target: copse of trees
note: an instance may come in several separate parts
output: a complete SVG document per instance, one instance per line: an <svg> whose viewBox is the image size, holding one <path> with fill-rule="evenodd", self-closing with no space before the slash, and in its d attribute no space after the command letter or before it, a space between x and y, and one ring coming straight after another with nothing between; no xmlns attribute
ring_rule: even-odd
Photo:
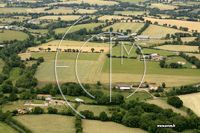
<svg viewBox="0 0 200 133"><path fill-rule="evenodd" d="M179 108L183 106L183 102L179 97L171 96L173 97L168 97L167 102L169 104L177 108Z"/></svg>
<svg viewBox="0 0 200 133"><path fill-rule="evenodd" d="M75 124L76 132L77 133L82 133L83 132L82 123L82 118L80 116L76 116Z"/></svg>

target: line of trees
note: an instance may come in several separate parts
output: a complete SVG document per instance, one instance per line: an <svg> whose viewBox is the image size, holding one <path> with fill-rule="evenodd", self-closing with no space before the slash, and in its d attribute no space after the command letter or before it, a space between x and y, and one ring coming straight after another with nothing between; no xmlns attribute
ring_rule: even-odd
<svg viewBox="0 0 200 133"><path fill-rule="evenodd" d="M200 68L200 60L194 56L191 56L191 57L185 54L184 52L180 52L180 56L187 60L189 62L193 64L198 68Z"/></svg>

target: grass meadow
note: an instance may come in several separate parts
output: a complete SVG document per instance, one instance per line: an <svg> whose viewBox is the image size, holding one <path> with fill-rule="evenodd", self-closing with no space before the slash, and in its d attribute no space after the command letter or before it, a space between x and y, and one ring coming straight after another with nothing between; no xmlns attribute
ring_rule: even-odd
<svg viewBox="0 0 200 133"><path fill-rule="evenodd" d="M198 46L194 46L182 45L161 45L163 46L159 46L155 48L166 50L175 51L182 51L189 52L193 52L197 51L198 52L199 51Z"/></svg>
<svg viewBox="0 0 200 133"><path fill-rule="evenodd" d="M124 126L124 125L113 122L105 122L93 120L85 120L85 118L82 122L83 130L84 133L148 133L148 132L138 128L132 128Z"/></svg>
<svg viewBox="0 0 200 133"><path fill-rule="evenodd" d="M10 74L8 80L11 80L14 85L15 85L16 82L20 76L20 68L18 67L14 68L12 68L11 72L10 70Z"/></svg>
<svg viewBox="0 0 200 133"><path fill-rule="evenodd" d="M198 115L199 117L200 115L199 107L200 105L200 93L193 93L195 94L180 95L179 98L183 101L183 105L189 108L194 111L194 113Z"/></svg>
<svg viewBox="0 0 200 133"><path fill-rule="evenodd" d="M108 29L109 30L111 26L113 29L113 31L117 31L119 28L119 31L120 33L122 29L124 33L127 29L130 29L132 33L133 32L137 32L138 31L143 27L144 23L116 23L114 24L109 26L105 28L102 29L105 31Z"/></svg>
<svg viewBox="0 0 200 133"><path fill-rule="evenodd" d="M68 33L74 32L79 30L85 28L88 30L86 31L92 30L96 27L102 24L105 24L103 23L92 23L90 24L82 24L73 26L69 32ZM58 28L54 30L56 34L60 33L64 33L70 28L68 27L64 28Z"/></svg>
<svg viewBox="0 0 200 133"><path fill-rule="evenodd" d="M105 106L91 105L87 105L81 104L78 108L77 110L78 112L86 110L89 110L93 112L94 114L94 116L99 116L102 111L105 111L109 117L110 116L112 115L109 113L108 107L110 106Z"/></svg>
<svg viewBox="0 0 200 133"><path fill-rule="evenodd" d="M157 105L163 108L164 109L168 109L168 108L173 110L174 112L179 113L184 116L188 116L189 115L185 112L174 107L170 105L166 102L163 100L156 98L158 99L148 100L147 103L148 103Z"/></svg>
<svg viewBox="0 0 200 133"><path fill-rule="evenodd" d="M53 133L57 132L62 133L74 133L75 131L75 127L74 125L75 121L75 117L65 116L49 114L45 114L41 115L28 115L16 116L13 118L20 122L24 125L31 130L36 133L45 133L43 132Z"/></svg>
<svg viewBox="0 0 200 133"><path fill-rule="evenodd" d="M142 31L142 35L149 36L158 36L165 37L167 33L168 34L173 34L177 32L181 32L186 33L186 32L179 30L171 28L161 26L153 25L149 25L149 26L143 33Z"/></svg>
<svg viewBox="0 0 200 133"><path fill-rule="evenodd" d="M186 63L182 66L189 68L192 68L193 64L192 64L184 59L184 58L178 56L176 57L168 57L171 58L167 61L166 62L167 64L174 63L178 63L180 60L180 62L184 62Z"/></svg>
<svg viewBox="0 0 200 133"><path fill-rule="evenodd" d="M17 133L17 131L16 131L12 128L6 124L1 122L0 123L0 133Z"/></svg>
<svg viewBox="0 0 200 133"><path fill-rule="evenodd" d="M6 30L5 29L3 33L1 33L0 34L0 43L2 43L4 39L5 40L10 40L8 41L16 39L19 40L23 40L29 37L28 36L28 35L24 33L19 31ZM1 32L1 29L0 31Z"/></svg>
<svg viewBox="0 0 200 133"><path fill-rule="evenodd" d="M150 4L152 5L148 7L153 8L159 8L161 10L171 10L169 9L174 10L172 9L177 8L177 6L170 5L158 3L152 3L154 4Z"/></svg>
<svg viewBox="0 0 200 133"><path fill-rule="evenodd" d="M1 58L0 61L0 75L2 73L3 67L5 63L4 62Z"/></svg>

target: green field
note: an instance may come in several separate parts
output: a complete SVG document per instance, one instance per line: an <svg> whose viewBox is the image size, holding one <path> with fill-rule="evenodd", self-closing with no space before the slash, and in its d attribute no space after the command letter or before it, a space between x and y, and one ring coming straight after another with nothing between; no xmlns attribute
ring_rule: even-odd
<svg viewBox="0 0 200 133"><path fill-rule="evenodd" d="M126 15L143 15L144 13L148 14L150 12L144 11L115 11L114 13L115 15L119 14Z"/></svg>
<svg viewBox="0 0 200 133"><path fill-rule="evenodd" d="M46 29L36 29L38 30L32 29L27 30L32 33L37 33L44 34L48 33L48 30Z"/></svg>
<svg viewBox="0 0 200 133"><path fill-rule="evenodd" d="M55 60L56 54L56 52L47 52L43 53L31 53L31 57L38 58L38 57L42 57L46 60ZM100 55L100 53L80 53L79 56L78 60L98 60ZM58 58L56 59L61 60L66 60L68 59L75 60L77 56L77 53L76 53L61 52L58 54Z"/></svg>
<svg viewBox="0 0 200 133"><path fill-rule="evenodd" d="M143 31L141 35L150 36L158 36L165 37L167 33L168 34L176 34L174 33L179 32L186 33L186 32L179 30L171 28L169 28L161 26L153 25L149 25L149 26L144 32Z"/></svg>
<svg viewBox="0 0 200 133"><path fill-rule="evenodd" d="M1 58L0 61L0 75L2 73L3 67L5 63L4 62Z"/></svg>
<svg viewBox="0 0 200 133"><path fill-rule="evenodd" d="M65 95L65 97L68 101L72 102L76 102L75 99L75 98L79 98L85 101L83 102L85 103L91 103L96 102L92 99L84 96L73 96ZM54 97L63 99L62 95L57 95Z"/></svg>
<svg viewBox="0 0 200 133"><path fill-rule="evenodd" d="M83 120L82 124L83 128L83 132L86 133L148 133L148 132L138 128L132 128L124 126L124 125L113 122L105 122L93 120Z"/></svg>
<svg viewBox="0 0 200 133"><path fill-rule="evenodd" d="M135 32L136 32L142 28L144 24L145 23L116 23L114 24L109 26L105 28L102 29L105 31L108 29L109 30L111 26L113 29L113 31L117 31L119 28L119 31L120 33L122 29L124 33L125 32L126 32L127 29L130 29L132 33Z"/></svg>
<svg viewBox="0 0 200 133"><path fill-rule="evenodd" d="M187 2L187 4L191 4L198 5L200 4L200 2Z"/></svg>
<svg viewBox="0 0 200 133"><path fill-rule="evenodd" d="M11 72L10 70L10 75L8 79L9 81L10 79L15 86L15 84L16 82L20 76L20 68L18 67L16 68L12 68Z"/></svg>
<svg viewBox="0 0 200 133"><path fill-rule="evenodd" d="M181 62L185 62L185 65L184 63L183 67L192 68L193 64L192 64L184 59L185 58L179 57L168 57L171 58L167 61L166 62L167 64L174 63L178 63L180 61Z"/></svg>
<svg viewBox="0 0 200 133"><path fill-rule="evenodd" d="M94 116L99 116L99 114L103 111L105 111L106 112L108 116L112 116L111 115L108 110L108 106L104 106L90 105L83 105L83 104L79 106L77 110L78 112L86 110L89 110L93 112L94 114Z"/></svg>
<svg viewBox="0 0 200 133"><path fill-rule="evenodd" d="M160 46L156 47L156 48L165 50L178 51L193 52L197 51L198 53L199 51L198 46L194 46L182 45L164 45Z"/></svg>
<svg viewBox="0 0 200 133"><path fill-rule="evenodd" d="M19 40L23 40L29 37L28 36L28 35L24 33L19 31L5 30L4 29L4 33L1 33L2 30L0 30L0 43L2 43L4 39L5 40L10 40L8 41L16 39Z"/></svg>
<svg viewBox="0 0 200 133"><path fill-rule="evenodd" d="M100 77L101 67L102 65L100 61L93 61L83 60L79 60L78 63L77 68L80 81L86 83L96 83ZM57 68L57 73L59 81L60 82L72 82L77 81L77 79L75 73L75 60L58 60L57 66L62 66L66 65L70 67L66 68ZM54 67L55 63L54 61L47 61L43 63L42 63L37 70L35 76L38 80L43 81L55 82L55 75L54 71L55 71Z"/></svg>
<svg viewBox="0 0 200 133"><path fill-rule="evenodd" d="M0 123L0 133L17 133L17 131L16 131L12 128L6 124L1 122Z"/></svg>
<svg viewBox="0 0 200 133"><path fill-rule="evenodd" d="M126 2L135 3L148 1L146 0L119 0L122 2Z"/></svg>
<svg viewBox="0 0 200 133"><path fill-rule="evenodd" d="M14 21L21 21L29 19L31 19L31 17L24 16L15 16L11 18L0 18L0 21L2 21L2 23L10 23ZM18 19L16 18L18 17ZM15 17L15 18L14 19L14 17Z"/></svg>
<svg viewBox="0 0 200 133"><path fill-rule="evenodd" d="M88 30L86 31L92 30L96 27L104 23L92 23L90 24L82 24L73 26L69 32L67 33L70 33L81 29L85 28ZM64 28L59 28L54 30L56 34L60 33L64 33L70 28L68 27Z"/></svg>
<svg viewBox="0 0 200 133"><path fill-rule="evenodd" d="M52 115L46 114L42 114L44 115L29 115L15 116L14 119L18 120L20 122L35 133L42 133L46 132L51 133L70 133L74 133L75 131L75 127L74 125L75 121L75 117L66 116L56 115L50 114Z"/></svg>

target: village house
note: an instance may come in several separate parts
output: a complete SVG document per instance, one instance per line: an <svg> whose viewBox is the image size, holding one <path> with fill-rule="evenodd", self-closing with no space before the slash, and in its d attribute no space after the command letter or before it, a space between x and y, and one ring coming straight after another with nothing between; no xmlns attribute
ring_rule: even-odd
<svg viewBox="0 0 200 133"><path fill-rule="evenodd" d="M150 55L151 57L151 61L158 61L163 60L163 56L161 56L156 53Z"/></svg>
<svg viewBox="0 0 200 133"><path fill-rule="evenodd" d="M147 88L148 87L148 83L143 83L139 86L141 87L139 88ZM134 84L131 86L136 87L138 87L139 85L140 84Z"/></svg>
<svg viewBox="0 0 200 133"><path fill-rule="evenodd" d="M150 90L157 90L159 86L155 84L156 85L150 85Z"/></svg>
<svg viewBox="0 0 200 133"><path fill-rule="evenodd" d="M37 99L42 99L42 97L45 97L45 99L48 98L52 98L51 95L38 94L37 97Z"/></svg>
<svg viewBox="0 0 200 133"><path fill-rule="evenodd" d="M50 99L49 104L54 105L66 105L66 101L60 100L51 100Z"/></svg>
<svg viewBox="0 0 200 133"><path fill-rule="evenodd" d="M84 103L84 100L77 98L74 100L80 103Z"/></svg>

